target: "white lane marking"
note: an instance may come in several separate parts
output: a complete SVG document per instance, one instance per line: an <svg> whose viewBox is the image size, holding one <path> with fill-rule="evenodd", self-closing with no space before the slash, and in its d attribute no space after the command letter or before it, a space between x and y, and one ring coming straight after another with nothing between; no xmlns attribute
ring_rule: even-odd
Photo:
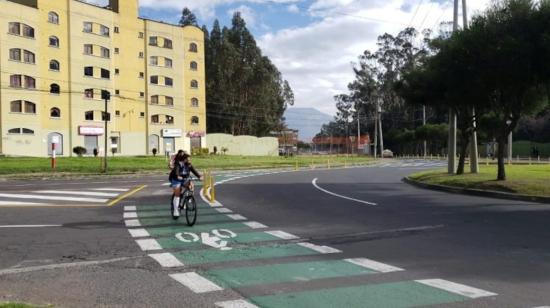
<svg viewBox="0 0 550 308"><path fill-rule="evenodd" d="M532 307L535 308L550 308L550 306L539 306L537 307Z"/></svg>
<svg viewBox="0 0 550 308"><path fill-rule="evenodd" d="M247 218L239 214L228 214L227 216L232 219L235 220L247 220Z"/></svg>
<svg viewBox="0 0 550 308"><path fill-rule="evenodd" d="M121 192L125 192L129 190L128 188L96 188L91 190L100 191L108 191Z"/></svg>
<svg viewBox="0 0 550 308"><path fill-rule="evenodd" d="M96 203L106 203L110 199L88 198L71 197L53 196L44 196L20 194L7 194L1 193L0 197L10 198L25 199L36 199L45 200L68 201L78 201Z"/></svg>
<svg viewBox="0 0 550 308"><path fill-rule="evenodd" d="M168 186L172 183L163 183L162 186Z"/></svg>
<svg viewBox="0 0 550 308"><path fill-rule="evenodd" d="M234 300L230 301L217 302L214 304L218 307L225 308L259 308L259 307L245 300Z"/></svg>
<svg viewBox="0 0 550 308"><path fill-rule="evenodd" d="M345 259L343 260L354 264L359 266L374 270L381 273L387 273L399 271L404 271L404 269L378 262L364 258L353 258L349 259Z"/></svg>
<svg viewBox="0 0 550 308"><path fill-rule="evenodd" d="M153 258L155 260L163 267L171 268L176 267L180 267L184 266L184 264L178 260L175 256L170 253L160 253L156 254L149 254L149 256Z"/></svg>
<svg viewBox="0 0 550 308"><path fill-rule="evenodd" d="M474 299L483 297L494 296L498 295L498 294L483 290L471 287L464 285L441 279L426 279L424 280L415 280L416 282L433 287L441 289L446 291L464 296L470 298Z"/></svg>
<svg viewBox="0 0 550 308"><path fill-rule="evenodd" d="M137 243L143 251L160 250L162 250L162 248L158 242L154 239L139 239L141 240L136 240Z"/></svg>
<svg viewBox="0 0 550 308"><path fill-rule="evenodd" d="M139 227L141 226L141 222L140 224L139 220L135 219L130 219L132 220L125 220L125 225L128 227Z"/></svg>
<svg viewBox="0 0 550 308"><path fill-rule="evenodd" d="M8 201L0 201L0 205L20 205L27 206L38 205L42 205L44 206L49 204L37 203L26 202Z"/></svg>
<svg viewBox="0 0 550 308"><path fill-rule="evenodd" d="M62 227L62 225L0 225L0 228L37 228L54 227Z"/></svg>
<svg viewBox="0 0 550 308"><path fill-rule="evenodd" d="M269 234L282 239L287 240L297 239L300 238L294 235L283 231L278 231L278 230L276 231L265 231L265 233Z"/></svg>
<svg viewBox="0 0 550 308"><path fill-rule="evenodd" d="M151 235L144 229L128 229L128 230L132 237L148 237Z"/></svg>
<svg viewBox="0 0 550 308"><path fill-rule="evenodd" d="M196 293L205 293L224 290L222 288L211 281L201 276L195 272L189 272L185 273L170 274L170 277L174 279L188 288L192 291Z"/></svg>
<svg viewBox="0 0 550 308"><path fill-rule="evenodd" d="M124 211L136 211L137 209L137 207L135 206L124 206Z"/></svg>
<svg viewBox="0 0 550 308"><path fill-rule="evenodd" d="M217 208L216 210L220 213L232 213L232 210L231 210L227 208Z"/></svg>
<svg viewBox="0 0 550 308"><path fill-rule="evenodd" d="M369 205L375 206L378 204L374 203L365 201L352 198L337 194L329 191L322 188L317 185L317 178L315 178L312 182L313 186L319 190L328 194L334 196L348 200L357 202Z"/></svg>
<svg viewBox="0 0 550 308"><path fill-rule="evenodd" d="M222 207L223 205L217 201L211 202L206 198L204 193L204 189L200 189L200 195L201 199L212 207Z"/></svg>
<svg viewBox="0 0 550 308"><path fill-rule="evenodd" d="M123 217L124 218L137 218L138 216L137 217L137 212L124 212Z"/></svg>
<svg viewBox="0 0 550 308"><path fill-rule="evenodd" d="M250 222L244 222L242 223L253 229L260 229L267 228L267 226L258 222L252 221L248 221Z"/></svg>
<svg viewBox="0 0 550 308"><path fill-rule="evenodd" d="M119 195L118 193L93 192L83 191L71 191L51 190L41 190L37 191L33 191L36 193L53 194L72 195L84 196L101 197L115 197Z"/></svg>
<svg viewBox="0 0 550 308"><path fill-rule="evenodd" d="M37 271L58 269L61 268L67 268L87 266L104 264L118 262L132 259L141 258L141 256L136 257L125 257L112 259L108 260L92 261L76 262L71 263L49 264L51 265L36 266L20 268L16 268L0 270L0 276L10 274L24 273Z"/></svg>
<svg viewBox="0 0 550 308"><path fill-rule="evenodd" d="M300 246L311 249L318 252L322 254L339 253L343 252L339 250L331 247L325 246L316 245L311 243L304 242L302 243L298 243Z"/></svg>

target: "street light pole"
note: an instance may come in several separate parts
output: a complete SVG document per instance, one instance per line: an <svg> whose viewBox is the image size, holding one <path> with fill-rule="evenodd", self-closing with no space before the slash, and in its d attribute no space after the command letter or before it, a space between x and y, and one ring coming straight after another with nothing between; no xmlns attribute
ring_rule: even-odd
<svg viewBox="0 0 550 308"><path fill-rule="evenodd" d="M108 154L108 123L109 119L108 106L108 102L110 99L110 92L103 90L102 93L102 97L104 100L104 159L103 172L107 174L108 166L107 162Z"/></svg>
<svg viewBox="0 0 550 308"><path fill-rule="evenodd" d="M360 150L361 138L360 121L360 110L358 107L357 114L357 127L358 131L357 146L357 154L359 155Z"/></svg>
<svg viewBox="0 0 550 308"><path fill-rule="evenodd" d="M457 143L456 145L457 131L457 117L454 111L451 108L449 111L449 117L448 150L448 174L454 174L456 170L456 149ZM454 0L454 13L453 28L453 32L458 30L458 20L459 0Z"/></svg>

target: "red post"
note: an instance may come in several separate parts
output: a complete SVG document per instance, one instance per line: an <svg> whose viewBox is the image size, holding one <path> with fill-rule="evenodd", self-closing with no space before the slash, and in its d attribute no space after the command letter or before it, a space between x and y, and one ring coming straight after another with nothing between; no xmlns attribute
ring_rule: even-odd
<svg viewBox="0 0 550 308"><path fill-rule="evenodd" d="M56 143L52 142L52 152L51 165L52 169L55 169L56 167Z"/></svg>

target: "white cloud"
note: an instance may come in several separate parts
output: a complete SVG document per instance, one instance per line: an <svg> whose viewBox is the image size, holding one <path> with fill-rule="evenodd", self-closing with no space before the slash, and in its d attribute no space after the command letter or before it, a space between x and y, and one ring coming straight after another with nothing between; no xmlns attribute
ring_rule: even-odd
<svg viewBox="0 0 550 308"><path fill-rule="evenodd" d="M240 12L241 16L245 21L248 27L254 28L257 24L257 15L255 11L250 7L245 5L241 5L241 6L231 9L227 12L230 17L234 15L235 12Z"/></svg>
<svg viewBox="0 0 550 308"><path fill-rule="evenodd" d="M295 4L292 4L288 6L287 9L288 12L293 13L295 14L300 12L300 8Z"/></svg>

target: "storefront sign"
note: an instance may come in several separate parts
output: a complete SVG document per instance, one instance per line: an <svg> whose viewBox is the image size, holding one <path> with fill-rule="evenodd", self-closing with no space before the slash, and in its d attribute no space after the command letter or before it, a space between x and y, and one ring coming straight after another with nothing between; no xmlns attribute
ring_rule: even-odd
<svg viewBox="0 0 550 308"><path fill-rule="evenodd" d="M104 134L104 129L103 127L83 126L79 126L79 135L88 136L100 136Z"/></svg>
<svg viewBox="0 0 550 308"><path fill-rule="evenodd" d="M162 136L165 137L182 137L182 133L183 134L181 129L162 129Z"/></svg>

